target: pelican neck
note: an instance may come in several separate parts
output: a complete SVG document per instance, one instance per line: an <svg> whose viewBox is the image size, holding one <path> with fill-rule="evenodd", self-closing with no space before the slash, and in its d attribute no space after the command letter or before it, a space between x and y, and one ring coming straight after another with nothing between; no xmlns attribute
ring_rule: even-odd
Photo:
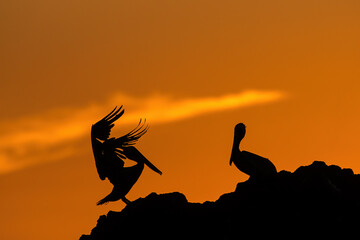
<svg viewBox="0 0 360 240"><path fill-rule="evenodd" d="M233 152L235 150L239 150L240 152L240 144L244 136L240 136L236 134L234 134L233 148Z"/></svg>

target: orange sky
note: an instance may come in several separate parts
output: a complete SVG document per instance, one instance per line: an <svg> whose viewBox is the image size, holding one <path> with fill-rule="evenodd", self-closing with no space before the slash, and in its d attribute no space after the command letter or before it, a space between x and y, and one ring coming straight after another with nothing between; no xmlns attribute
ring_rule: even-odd
<svg viewBox="0 0 360 240"><path fill-rule="evenodd" d="M243 122L247 125L247 135L242 144L243 148L271 159L278 169L295 170L298 166L321 160L360 172L360 154L358 150L360 90L360 3L354 0L236 1L193 0L189 1L146 1L21 0L0 2L0 72L1 76L0 127L0 239L78 239L81 234L90 232L99 215L111 210L121 210L125 203L119 202L99 207L94 203L111 191L111 184L99 181L90 147L90 124L108 113L116 105L123 105L126 111L113 131L114 137L134 128L139 118L147 118L150 128L147 134L139 140L138 149L165 174L160 176L146 169L140 179L128 195L131 201L155 191L159 193L177 191L183 192L190 201L216 200L222 193L233 191L237 182L245 180L246 176L228 165L232 141L233 128L236 123Z"/></svg>

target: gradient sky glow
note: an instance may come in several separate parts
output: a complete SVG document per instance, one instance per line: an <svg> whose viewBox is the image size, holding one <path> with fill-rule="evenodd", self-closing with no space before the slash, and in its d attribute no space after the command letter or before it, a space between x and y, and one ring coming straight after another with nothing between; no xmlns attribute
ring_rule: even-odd
<svg viewBox="0 0 360 240"><path fill-rule="evenodd" d="M165 174L159 176L145 168L143 175L128 195L130 201L145 196L154 191L160 193L178 191L183 192L189 201L200 202L217 199L221 194L234 190L237 183L248 178L229 163L234 124L244 122L247 126L247 133L241 148L269 158L279 170L295 170L298 166L321 160L360 172L358 137L360 133L360 80L360 2L353 0L256 0L183 0L135 0L131 1L115 0L98 1L70 0L20 0L0 2L0 100L0 184L1 194L0 239L77 239L84 233L89 233L99 216L111 210L120 211L125 205L121 202L99 207L94 204L111 191L111 184L98 180L90 143L90 128L93 123L107 114L117 105L124 105L125 113L111 133L115 136L123 134L135 127L140 118L146 118L151 128L139 141L137 146L145 156Z"/></svg>

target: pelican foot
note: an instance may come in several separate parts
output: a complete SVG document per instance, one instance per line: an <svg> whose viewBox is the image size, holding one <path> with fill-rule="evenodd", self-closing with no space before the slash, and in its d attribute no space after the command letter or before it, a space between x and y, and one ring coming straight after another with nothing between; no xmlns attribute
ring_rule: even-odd
<svg viewBox="0 0 360 240"><path fill-rule="evenodd" d="M126 204L128 204L132 202L125 197L124 197L120 199L125 203Z"/></svg>

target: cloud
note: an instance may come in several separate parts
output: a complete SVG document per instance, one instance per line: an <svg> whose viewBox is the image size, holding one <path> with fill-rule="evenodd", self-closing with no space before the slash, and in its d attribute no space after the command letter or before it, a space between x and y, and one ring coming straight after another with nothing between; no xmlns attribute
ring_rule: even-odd
<svg viewBox="0 0 360 240"><path fill-rule="evenodd" d="M164 96L153 96L146 98L136 98L120 94L115 95L105 103L101 104L91 104L85 107L77 109L73 108L65 108L51 110L40 115L31 116L15 119L10 122L0 122L0 174L12 171L43 162L59 159L63 159L74 154L76 150L73 144L77 141L89 136L90 132L90 126L111 111L115 105L124 104L125 112L124 116L119 120L119 124L134 124L138 122L140 117L146 117L148 121L152 125L168 123L206 114L277 101L284 97L283 93L275 91L246 91L236 94L226 95L215 97L184 99L174 99Z"/></svg>

